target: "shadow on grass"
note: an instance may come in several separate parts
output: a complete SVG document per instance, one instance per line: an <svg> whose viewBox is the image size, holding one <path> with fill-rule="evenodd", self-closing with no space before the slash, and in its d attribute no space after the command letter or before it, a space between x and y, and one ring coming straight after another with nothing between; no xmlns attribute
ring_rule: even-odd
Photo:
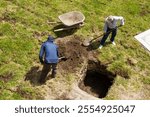
<svg viewBox="0 0 150 117"><path fill-rule="evenodd" d="M96 39L98 40L91 42L89 46L87 47L87 51L90 51L98 49L100 45L100 40ZM104 46L106 46L110 44L111 44L110 40L109 42L105 42Z"/></svg>
<svg viewBox="0 0 150 117"><path fill-rule="evenodd" d="M27 73L25 76L25 81L28 80L29 80L32 85L37 86L35 85L40 85L39 81L41 73L41 70L39 70L39 66L35 66L31 67L31 68Z"/></svg>
<svg viewBox="0 0 150 117"><path fill-rule="evenodd" d="M87 51L90 51L98 49L100 42L101 41L97 40L92 42L91 42L89 46L87 47Z"/></svg>
<svg viewBox="0 0 150 117"><path fill-rule="evenodd" d="M25 76L25 79L23 80L28 81L26 80L30 81L30 83L34 86L38 86L46 83L41 83L39 82L41 73L42 73L42 71L39 66L35 66L31 67L31 68L27 73ZM46 81L48 80L53 79L51 75L49 74L50 72L47 74Z"/></svg>
<svg viewBox="0 0 150 117"><path fill-rule="evenodd" d="M71 35L75 33L78 29L78 27L73 27L69 29L69 27L64 26L63 24L60 24L56 26L51 30L53 30L57 37L58 38L59 37L63 38L63 37ZM63 29L63 28L66 30L55 31L58 29ZM68 29L66 29L67 27Z"/></svg>

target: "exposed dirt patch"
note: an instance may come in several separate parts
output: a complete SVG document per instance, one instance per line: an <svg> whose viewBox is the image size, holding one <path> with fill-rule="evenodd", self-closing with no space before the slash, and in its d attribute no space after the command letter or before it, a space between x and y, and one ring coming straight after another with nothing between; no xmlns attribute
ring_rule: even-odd
<svg viewBox="0 0 150 117"><path fill-rule="evenodd" d="M129 64L130 66L134 66L139 62L135 59L133 58L127 58L127 64Z"/></svg>
<svg viewBox="0 0 150 117"><path fill-rule="evenodd" d="M150 14L149 6L142 6L141 9L140 16L145 16Z"/></svg>
<svg viewBox="0 0 150 117"><path fill-rule="evenodd" d="M42 32L34 31L33 33L33 37L41 41L43 40L40 40L43 36L48 35L49 35L49 32Z"/></svg>
<svg viewBox="0 0 150 117"><path fill-rule="evenodd" d="M9 73L5 75L0 75L0 80L4 81L6 83L12 79L13 75L12 73Z"/></svg>
<svg viewBox="0 0 150 117"><path fill-rule="evenodd" d="M16 93L19 93L21 97L25 98L26 99L32 99L32 95L26 91L23 91L21 87L19 85L16 90Z"/></svg>
<svg viewBox="0 0 150 117"><path fill-rule="evenodd" d="M0 18L1 21L9 22L13 24L17 24L15 23L17 22L15 18L10 17L10 12L6 11L7 12L4 12L2 16L4 17Z"/></svg>

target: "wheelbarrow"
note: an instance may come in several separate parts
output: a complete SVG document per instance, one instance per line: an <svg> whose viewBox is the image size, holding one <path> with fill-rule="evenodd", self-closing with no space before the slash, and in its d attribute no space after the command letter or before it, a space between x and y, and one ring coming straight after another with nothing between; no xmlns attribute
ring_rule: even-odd
<svg viewBox="0 0 150 117"><path fill-rule="evenodd" d="M65 27L64 28L56 29L55 28L54 32L66 30L74 28L77 28L83 26L83 23L85 19L85 17L81 12L77 11L72 11L67 13L66 13L59 16L58 17L59 19Z"/></svg>

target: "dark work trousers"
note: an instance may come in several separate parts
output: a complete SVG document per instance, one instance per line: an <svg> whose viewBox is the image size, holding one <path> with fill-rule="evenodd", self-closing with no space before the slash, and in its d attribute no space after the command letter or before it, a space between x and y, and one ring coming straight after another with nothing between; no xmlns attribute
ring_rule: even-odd
<svg viewBox="0 0 150 117"><path fill-rule="evenodd" d="M110 33L112 33L111 36L110 41L113 42L117 33L117 28L112 29L111 30L108 26L107 31L102 38L100 44L103 45L104 45L104 44Z"/></svg>
<svg viewBox="0 0 150 117"><path fill-rule="evenodd" d="M57 67L57 63L44 63L43 68L41 73L39 82L41 83L45 83L46 79L46 78L48 74L51 70L52 68L52 75L51 73L52 78L54 78L56 74Z"/></svg>

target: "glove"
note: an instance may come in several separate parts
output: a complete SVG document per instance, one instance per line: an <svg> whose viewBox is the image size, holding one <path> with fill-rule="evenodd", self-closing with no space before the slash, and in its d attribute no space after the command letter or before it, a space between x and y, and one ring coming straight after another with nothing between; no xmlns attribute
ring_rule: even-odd
<svg viewBox="0 0 150 117"><path fill-rule="evenodd" d="M44 64L44 61L42 60L39 61L41 62L39 63Z"/></svg>
<svg viewBox="0 0 150 117"><path fill-rule="evenodd" d="M124 25L122 24L121 24L117 27L122 27Z"/></svg>
<svg viewBox="0 0 150 117"><path fill-rule="evenodd" d="M43 59L39 57L40 63L43 64L44 64L44 63Z"/></svg>

